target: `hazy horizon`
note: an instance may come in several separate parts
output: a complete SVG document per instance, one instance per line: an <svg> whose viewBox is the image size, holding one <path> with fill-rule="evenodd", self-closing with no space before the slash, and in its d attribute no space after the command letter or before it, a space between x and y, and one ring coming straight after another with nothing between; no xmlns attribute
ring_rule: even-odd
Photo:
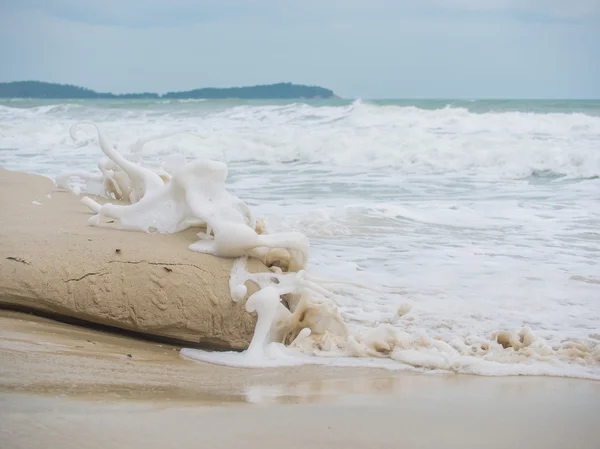
<svg viewBox="0 0 600 449"><path fill-rule="evenodd" d="M8 0L0 3L0 59L4 65L0 77L1 82L32 80L78 85L100 92L118 93L183 91L205 87L218 88L287 82L325 87L344 99L600 99L600 58L596 58L600 39L600 2L593 0L574 0L566 4L558 0L493 0L482 5L472 0L426 0L417 5L405 0L335 1L288 3L260 0L250 3L242 1L142 0L133 4L112 0L80 2L73 0Z"/></svg>

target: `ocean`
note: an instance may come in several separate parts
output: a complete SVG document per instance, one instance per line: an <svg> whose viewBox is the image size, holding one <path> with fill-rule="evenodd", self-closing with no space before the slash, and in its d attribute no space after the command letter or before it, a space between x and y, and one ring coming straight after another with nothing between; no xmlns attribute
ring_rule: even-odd
<svg viewBox="0 0 600 449"><path fill-rule="evenodd" d="M270 232L300 231L310 239L309 271L320 276L362 283L372 289L345 287L337 296L342 318L356 333L386 323L422 341L441 341L456 349L476 346L500 331L529 331L563 357L507 349L491 354L477 349L450 362L453 371L488 375L535 374L600 378L600 100L581 101L559 100L403 100L209 101L187 100L126 101L0 100L0 167L54 177L66 170L94 171L102 154L94 129L81 129L75 142L68 128L78 120L95 121L123 153L140 138L178 131L192 131L151 142L144 147L141 159L150 166L178 167L184 161L207 157L228 163L227 190L245 200L255 214L264 218ZM406 356L393 364L437 372L439 367ZM377 360L364 359L355 364L376 364Z"/></svg>

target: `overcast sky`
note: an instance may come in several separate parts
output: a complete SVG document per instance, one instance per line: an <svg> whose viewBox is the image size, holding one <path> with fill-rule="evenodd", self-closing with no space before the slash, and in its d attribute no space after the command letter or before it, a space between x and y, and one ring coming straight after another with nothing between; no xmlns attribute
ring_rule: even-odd
<svg viewBox="0 0 600 449"><path fill-rule="evenodd" d="M0 81L35 80L75 84L101 91L124 92L184 90L193 88L259 84L285 81L329 87L343 98L600 98L600 0L209 0L0 0Z"/></svg>

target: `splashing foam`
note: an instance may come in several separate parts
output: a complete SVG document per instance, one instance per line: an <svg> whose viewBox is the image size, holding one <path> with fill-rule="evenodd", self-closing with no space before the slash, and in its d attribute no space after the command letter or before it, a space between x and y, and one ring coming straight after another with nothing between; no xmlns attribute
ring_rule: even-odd
<svg viewBox="0 0 600 449"><path fill-rule="evenodd" d="M246 282L251 281L260 288L246 300L246 311L257 313L257 322L252 340L247 350L241 353L216 353L187 349L180 351L183 357L230 365L250 367L312 363L351 365L357 360L389 359L397 361L393 366L493 375L530 374L565 375L564 363L579 366L581 370L567 372L574 377L600 378L594 369L600 361L600 345L587 342L566 342L553 348L529 330L496 332L490 338L470 337L463 339L455 337L449 341L429 337L424 331L408 333L399 328L401 318L412 310L409 304L402 305L390 322L352 333L341 317L334 292L337 285L346 284L367 288L361 285L318 278L306 270L309 253L309 241L302 233L294 232L267 235L261 220L254 217L246 203L226 190L227 166L222 162L211 160L197 160L172 171L155 172L121 155L110 143L96 123L85 121L71 127L71 135L75 139L78 126L88 124L96 128L101 148L105 155L98 165L100 173L73 172L61 174L57 179L59 187L68 188L73 177L102 182L105 197L130 202L126 204L99 203L87 196L80 200L96 214L87 221L93 226L100 226L105 218L117 220L123 228L146 232L173 233L192 227L200 228L197 241L189 245L189 250L235 259L230 278L231 300L240 301L247 296ZM246 268L248 256L258 258L270 269L271 273L249 273ZM145 143L173 135L172 133L139 140L130 150L138 159Z"/></svg>

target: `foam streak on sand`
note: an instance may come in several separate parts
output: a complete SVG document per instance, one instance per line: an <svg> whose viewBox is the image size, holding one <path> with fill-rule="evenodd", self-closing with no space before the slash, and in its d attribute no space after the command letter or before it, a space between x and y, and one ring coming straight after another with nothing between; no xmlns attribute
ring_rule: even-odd
<svg viewBox="0 0 600 449"><path fill-rule="evenodd" d="M536 374L599 378L600 345L592 342L568 341L552 347L527 328L520 333L500 331L489 337L473 336L466 339L456 336L449 339L431 338L423 331L405 332L399 319L351 332L342 318L335 300L335 282L320 279L306 271L309 254L309 243L307 237L298 232L266 234L261 221L254 216L246 203L226 190L227 166L222 162L204 159L196 160L170 172L164 171L156 172L126 158L116 151L98 126L90 122L85 122L96 127L101 148L106 157L99 164L101 175L84 174L83 178L102 180L106 197L121 200L128 200L129 204L101 204L87 196L81 200L96 214L88 220L90 225L101 226L104 218L117 219L122 227L145 232L174 233L190 227L198 228L198 240L188 246L190 250L222 257L238 258L233 267L230 281L231 299L237 302L247 296L246 282L250 281L258 285L260 289L246 300L246 310L258 315L254 336L247 351L241 353L212 353L185 349L181 352L184 357L239 366L264 366L304 363L381 365L381 359L388 359L382 365L400 369L415 368L492 375ZM259 258L273 273L249 273L244 266L248 257ZM59 184L68 187L72 174L59 177ZM137 151L151 139L144 139ZM403 307L401 315L408 313Z"/></svg>

